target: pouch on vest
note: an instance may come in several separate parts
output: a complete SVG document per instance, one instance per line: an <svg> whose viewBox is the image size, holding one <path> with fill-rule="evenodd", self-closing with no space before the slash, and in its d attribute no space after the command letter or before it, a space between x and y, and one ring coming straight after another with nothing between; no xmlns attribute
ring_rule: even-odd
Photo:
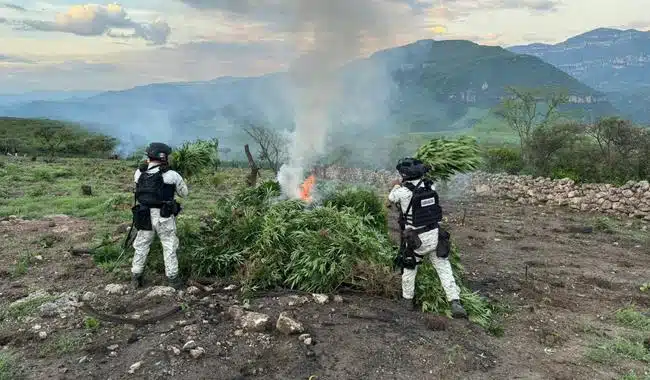
<svg viewBox="0 0 650 380"><path fill-rule="evenodd" d="M139 204L132 207L133 222L134 226L137 230L145 231L149 231L153 230L151 219L150 210L148 207Z"/></svg>
<svg viewBox="0 0 650 380"><path fill-rule="evenodd" d="M407 248L414 251L422 246L422 242L417 232L413 230L406 230L402 232Z"/></svg>
<svg viewBox="0 0 650 380"><path fill-rule="evenodd" d="M182 208L180 204L174 200L172 201L167 201L162 204L160 211L160 216L163 218L168 218L172 216L176 217L181 212Z"/></svg>
<svg viewBox="0 0 650 380"><path fill-rule="evenodd" d="M436 256L440 258L445 258L449 257L451 251L450 234L449 232L439 227L438 234L438 243L436 249Z"/></svg>
<svg viewBox="0 0 650 380"><path fill-rule="evenodd" d="M403 269L411 269L411 270L415 269L419 262L417 261L416 254L403 243L400 247L398 256L395 259L394 263L398 266Z"/></svg>

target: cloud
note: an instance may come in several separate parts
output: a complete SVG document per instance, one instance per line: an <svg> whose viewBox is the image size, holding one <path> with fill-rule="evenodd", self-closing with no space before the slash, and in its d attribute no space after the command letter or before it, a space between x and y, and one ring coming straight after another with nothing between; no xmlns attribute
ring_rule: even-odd
<svg viewBox="0 0 650 380"><path fill-rule="evenodd" d="M354 19L363 27L376 29L385 28L386 25L378 25L373 18L377 16L378 10L387 6L397 6L408 7L415 13L419 13L430 7L430 2L421 0L356 0L352 2L339 2L342 6L332 5L338 2L315 0L277 0L273 1L263 0L177 0L191 7L200 10L215 10L228 13L232 16L263 21L273 24L296 26L311 23L315 20L327 18ZM396 20L390 19L382 22L389 21L394 24ZM392 16L400 16L396 14Z"/></svg>
<svg viewBox="0 0 650 380"><path fill-rule="evenodd" d="M0 63L33 63L33 61L20 57L1 54L0 55Z"/></svg>
<svg viewBox="0 0 650 380"><path fill-rule="evenodd" d="M560 1L554 0L500 0L501 5L500 8L507 9L524 9L541 12L550 11L556 11Z"/></svg>
<svg viewBox="0 0 650 380"><path fill-rule="evenodd" d="M27 9L21 6L14 4L5 2L1 2L3 3L0 3L0 8L6 8L22 12L27 12Z"/></svg>
<svg viewBox="0 0 650 380"><path fill-rule="evenodd" d="M467 16L475 12L501 10L524 10L532 12L547 12L556 11L560 4L560 0L439 0L429 4L426 9L428 17L434 17L441 18L448 21L456 20Z"/></svg>
<svg viewBox="0 0 650 380"><path fill-rule="evenodd" d="M82 36L97 36L104 35L116 38L140 38L157 45L165 44L172 30L166 22L159 19L151 23L140 23L131 19L124 8L116 4L110 4L106 6L90 4L72 6L67 12L57 14L54 21L30 20L23 20L21 24L29 29L70 33Z"/></svg>

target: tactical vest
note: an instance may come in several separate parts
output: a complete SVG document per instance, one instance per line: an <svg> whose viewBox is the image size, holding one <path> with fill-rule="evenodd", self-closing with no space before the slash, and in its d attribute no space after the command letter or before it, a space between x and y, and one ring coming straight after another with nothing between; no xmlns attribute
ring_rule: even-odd
<svg viewBox="0 0 650 380"><path fill-rule="evenodd" d="M425 229L423 228L431 229L436 228L438 224L442 219L442 209L439 203L439 197L436 191L432 187L430 182L424 181L425 187L419 187L423 180L421 180L417 185L407 182L403 184L412 192L412 197L406 211L402 216L404 223L412 226L416 229Z"/></svg>
<svg viewBox="0 0 650 380"><path fill-rule="evenodd" d="M158 171L154 173L147 173L148 170L158 167L157 165L150 168L142 167L139 168L141 174L136 184L135 198L138 203L145 206L153 208L159 208L166 202L174 201L175 185L164 183L163 177L163 173L169 170L165 167L160 167Z"/></svg>

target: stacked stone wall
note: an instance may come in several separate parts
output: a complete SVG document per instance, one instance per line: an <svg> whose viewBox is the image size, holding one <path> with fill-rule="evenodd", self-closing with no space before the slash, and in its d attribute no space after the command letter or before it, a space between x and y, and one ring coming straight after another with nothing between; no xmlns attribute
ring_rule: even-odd
<svg viewBox="0 0 650 380"><path fill-rule="evenodd" d="M444 186L438 186L441 191L457 196L468 195L492 197L512 200L522 204L562 206L581 211L599 212L621 217L638 218L650 221L650 183L646 181L631 181L620 187L609 184L578 184L570 179L553 179L520 175L497 174L481 172L476 172L455 177ZM335 167L331 167L316 173L320 178L372 185L387 191L392 181L399 178L394 171L373 171Z"/></svg>
<svg viewBox="0 0 650 380"><path fill-rule="evenodd" d="M545 204L568 207L575 210L598 212L622 217L639 218L650 220L650 183L646 181L631 181L620 187L609 184L577 184L571 179L554 180L546 178L501 174L479 173L472 174L472 180L471 192L480 196L487 196L510 199L522 204L529 204L534 205Z"/></svg>

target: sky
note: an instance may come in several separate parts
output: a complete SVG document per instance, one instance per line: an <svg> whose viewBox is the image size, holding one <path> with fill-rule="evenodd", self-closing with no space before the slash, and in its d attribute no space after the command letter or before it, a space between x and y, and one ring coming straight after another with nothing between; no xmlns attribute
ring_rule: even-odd
<svg viewBox="0 0 650 380"><path fill-rule="evenodd" d="M124 3L102 2L87 4L69 0L0 0L0 94L37 91L86 90L116 90L157 82L209 80L222 76L251 76L287 69L299 54L310 49L315 40L309 28L312 12L323 12L322 0L130 0ZM467 39L481 44L507 46L537 42L556 43L578 34L600 27L650 29L650 18L643 11L648 0L364 0L380 11L371 15L337 10L348 17L359 17L361 22L375 21L358 52L359 57L375 51L424 39Z"/></svg>

